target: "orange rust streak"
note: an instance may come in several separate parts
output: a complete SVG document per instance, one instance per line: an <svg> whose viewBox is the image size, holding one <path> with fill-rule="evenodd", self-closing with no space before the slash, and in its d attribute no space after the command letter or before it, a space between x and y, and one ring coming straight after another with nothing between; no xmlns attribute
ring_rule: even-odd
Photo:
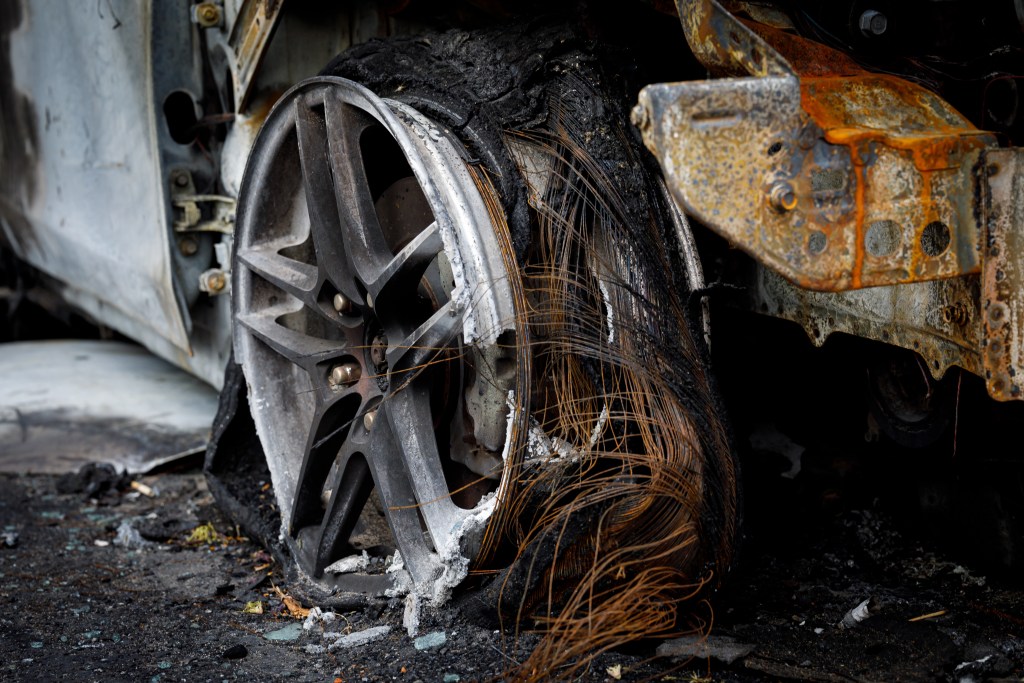
<svg viewBox="0 0 1024 683"><path fill-rule="evenodd" d="M852 162L856 171L855 206L855 258L853 270L851 276L853 287L859 289L862 285L862 275L865 257L864 250L864 226L866 181L864 164L856 147L851 144L850 149Z"/></svg>

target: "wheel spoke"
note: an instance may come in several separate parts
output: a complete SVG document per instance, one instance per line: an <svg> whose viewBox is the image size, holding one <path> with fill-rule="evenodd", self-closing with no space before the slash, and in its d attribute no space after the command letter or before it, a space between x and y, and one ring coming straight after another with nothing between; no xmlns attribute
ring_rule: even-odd
<svg viewBox="0 0 1024 683"><path fill-rule="evenodd" d="M339 218L338 225L342 242L346 245L348 255L359 254L360 259L349 258L352 270L365 284L391 259L391 253L381 229L363 162L360 139L364 131L373 123L356 108L329 95L324 99L325 123L333 182L332 193L335 199L335 210Z"/></svg>
<svg viewBox="0 0 1024 683"><path fill-rule="evenodd" d="M261 246L238 250L238 258L250 270L279 289L295 297L311 308L316 308L316 288L318 277L317 267L280 255L276 246Z"/></svg>
<svg viewBox="0 0 1024 683"><path fill-rule="evenodd" d="M297 98L294 106L296 131L301 169L310 224L310 232L317 258L317 265L327 279L348 296L355 297L358 293L354 286L354 270L346 252L335 192L335 179L331 163L331 152L328 141L323 99Z"/></svg>
<svg viewBox="0 0 1024 683"><path fill-rule="evenodd" d="M403 560L415 583L419 584L430 580L434 576L439 563L438 558L428 545L422 531L420 514L427 512L419 503L412 481L413 476L407 467L390 421L379 411L390 412L383 404L378 411L378 419L371 434L368 450L368 461L379 497L384 505L389 526L401 551ZM429 529L430 519L424 514Z"/></svg>
<svg viewBox="0 0 1024 683"><path fill-rule="evenodd" d="M370 469L364 457L356 452L353 444L349 441L345 445L338 459L337 473L331 484L331 496L326 509L321 527L314 568L314 576L320 576L326 567L349 547L349 538L371 493L373 485Z"/></svg>
<svg viewBox="0 0 1024 683"><path fill-rule="evenodd" d="M318 403L308 434L299 476L296 486L290 532L294 535L302 527L319 522L321 513L321 493L328 474L348 435L355 410L345 411L346 406L352 405L347 399L357 392L351 389Z"/></svg>
<svg viewBox="0 0 1024 683"><path fill-rule="evenodd" d="M414 331L403 338L401 342L390 346L387 353L388 365L391 369L391 385L397 390L406 385L415 377L443 354L461 329L462 317L456 313L455 305L450 301L442 306Z"/></svg>
<svg viewBox="0 0 1024 683"><path fill-rule="evenodd" d="M390 394L385 401L386 413L398 447L389 460L393 463L400 458L404 469L408 472L419 510L423 517L436 547L440 547L456 525L465 515L453 502L444 475L434 431L434 423L430 405L431 399L430 388L426 382L412 382L399 391Z"/></svg>
<svg viewBox="0 0 1024 683"><path fill-rule="evenodd" d="M294 311L283 306L269 308L262 311L238 315L236 320L256 337L284 358L312 373L318 364L346 354L348 344L342 341L323 339L290 329L277 322L278 317Z"/></svg>
<svg viewBox="0 0 1024 683"><path fill-rule="evenodd" d="M442 250L443 246L437 222L434 221L415 237L376 274L372 282L368 283L368 288L378 302L384 303L393 297L409 296L420 280L426 267Z"/></svg>

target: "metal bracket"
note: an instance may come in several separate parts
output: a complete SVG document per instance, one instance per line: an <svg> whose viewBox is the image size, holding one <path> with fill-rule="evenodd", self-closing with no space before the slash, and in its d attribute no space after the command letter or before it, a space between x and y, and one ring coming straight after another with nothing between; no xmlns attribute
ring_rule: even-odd
<svg viewBox="0 0 1024 683"><path fill-rule="evenodd" d="M231 31L229 43L237 64L234 73L234 90L235 108L237 112L245 112L252 90L252 85L256 74L269 46L284 0L244 0Z"/></svg>
<svg viewBox="0 0 1024 683"><path fill-rule="evenodd" d="M988 179L985 201L985 239L983 252L982 299L981 305L984 323L984 338L982 342L982 357L987 388L991 396L999 400L1024 400L1024 289L1024 148L988 150L984 157L984 169Z"/></svg>
<svg viewBox="0 0 1024 683"><path fill-rule="evenodd" d="M738 20L716 0L676 0L688 42L696 57L720 79L647 86L632 117L663 168L672 195L690 213L764 265L751 291L754 309L802 324L817 345L835 330L898 345L919 352L936 378L954 364L984 377L991 396L999 401L1024 399L1024 149L999 149L993 135L978 130L934 93L895 77L867 72L843 53L769 26Z"/></svg>
<svg viewBox="0 0 1024 683"><path fill-rule="evenodd" d="M866 72L842 53L793 35L751 22L749 26L726 11L716 0L678 0L677 4L688 41L696 56L713 72L731 76L707 81L651 85L642 90L633 119L664 169L672 193L690 213L759 260L803 288L830 291L940 279L980 271L979 251L981 228L975 205L976 173L982 150L997 146L994 137L977 129L934 93L898 78Z"/></svg>
<svg viewBox="0 0 1024 683"><path fill-rule="evenodd" d="M173 198L172 204L176 210L173 230L177 233L200 232L214 232L231 235L234 231L235 209L235 200L229 197L217 195L184 195ZM201 204L206 204L210 206L205 213L210 218L205 219Z"/></svg>

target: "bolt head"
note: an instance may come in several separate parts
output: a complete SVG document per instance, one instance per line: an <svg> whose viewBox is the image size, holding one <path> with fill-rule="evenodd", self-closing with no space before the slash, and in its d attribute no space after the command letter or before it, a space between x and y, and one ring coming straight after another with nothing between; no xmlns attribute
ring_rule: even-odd
<svg viewBox="0 0 1024 683"><path fill-rule="evenodd" d="M632 124L642 131L650 126L650 115L648 109L642 104L639 103L632 108L630 116Z"/></svg>
<svg viewBox="0 0 1024 683"><path fill-rule="evenodd" d="M372 430L376 417L376 411L371 411L364 414L363 418L363 422L364 428L368 431Z"/></svg>
<svg viewBox="0 0 1024 683"><path fill-rule="evenodd" d="M374 305L374 301L372 295L368 292L367 291L365 298L366 302L366 306L371 309L372 309Z"/></svg>
<svg viewBox="0 0 1024 683"><path fill-rule="evenodd" d="M329 383L334 386L348 386L358 381L361 376L361 367L356 363L346 363L337 365L332 368L329 376Z"/></svg>
<svg viewBox="0 0 1024 683"><path fill-rule="evenodd" d="M184 188L188 186L189 182L189 178L187 173L183 171L180 171L174 174L173 180L176 186L180 188Z"/></svg>
<svg viewBox="0 0 1024 683"><path fill-rule="evenodd" d="M344 313L352 309L352 304L350 300L342 294L339 293L334 295L333 300L333 306L338 313Z"/></svg>
<svg viewBox="0 0 1024 683"><path fill-rule="evenodd" d="M226 278L223 272L219 271L209 276L207 280L207 288L212 292L220 292L226 287Z"/></svg>
<svg viewBox="0 0 1024 683"><path fill-rule="evenodd" d="M199 245L195 238L191 237L185 237L179 241L179 248L182 254L186 256L193 256L199 251Z"/></svg>
<svg viewBox="0 0 1024 683"><path fill-rule="evenodd" d="M887 17L882 13L878 11L869 9L865 11L860 15L858 25L863 35L870 38L880 36L886 32L887 28Z"/></svg>
<svg viewBox="0 0 1024 683"><path fill-rule="evenodd" d="M782 181L774 184L769 191L769 200L773 208L777 211L782 212L789 211L795 208L797 204L797 199L793 187L788 182Z"/></svg>

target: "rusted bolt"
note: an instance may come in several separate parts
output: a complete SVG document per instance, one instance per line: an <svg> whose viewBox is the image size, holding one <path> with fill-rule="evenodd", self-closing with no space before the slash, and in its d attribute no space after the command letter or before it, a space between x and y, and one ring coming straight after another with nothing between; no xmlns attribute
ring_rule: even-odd
<svg viewBox="0 0 1024 683"><path fill-rule="evenodd" d="M361 367L356 363L350 362L334 366L331 370L329 377L329 383L333 386L349 386L359 380L361 376Z"/></svg>
<svg viewBox="0 0 1024 683"><path fill-rule="evenodd" d="M633 125L639 129L644 130L648 128L650 124L650 115L647 107L639 103L633 107L630 118Z"/></svg>
<svg viewBox="0 0 1024 683"><path fill-rule="evenodd" d="M338 293L333 296L333 306L338 313L344 313L350 311L352 307L352 302L342 294Z"/></svg>
<svg viewBox="0 0 1024 683"><path fill-rule="evenodd" d="M887 29L887 17L879 11L869 9L865 11L860 15L859 22L859 28L864 36L870 38L881 36Z"/></svg>
<svg viewBox="0 0 1024 683"><path fill-rule="evenodd" d="M792 186L787 182L781 181L774 184L769 191L769 200L772 207L777 211L782 212L789 211L795 208L797 203L797 199Z"/></svg>
<svg viewBox="0 0 1024 683"><path fill-rule="evenodd" d="M220 9L214 2L205 2L196 6L194 15L196 23L205 28L208 28L219 24L221 15Z"/></svg>
<svg viewBox="0 0 1024 683"><path fill-rule="evenodd" d="M363 418L363 422L364 428L368 431L372 430L376 417L376 411L371 411L364 414Z"/></svg>
<svg viewBox="0 0 1024 683"><path fill-rule="evenodd" d="M189 236L182 238L179 242L179 249L182 254L186 256L194 256L198 251L200 249L197 241L194 237Z"/></svg>
<svg viewBox="0 0 1024 683"><path fill-rule="evenodd" d="M942 310L942 319L948 324L955 324L961 326L965 326L970 320L970 310L961 302L945 306Z"/></svg>
<svg viewBox="0 0 1024 683"><path fill-rule="evenodd" d="M227 284L227 278L225 272L219 269L210 269L200 275L200 290L212 294L218 294L224 291Z"/></svg>

